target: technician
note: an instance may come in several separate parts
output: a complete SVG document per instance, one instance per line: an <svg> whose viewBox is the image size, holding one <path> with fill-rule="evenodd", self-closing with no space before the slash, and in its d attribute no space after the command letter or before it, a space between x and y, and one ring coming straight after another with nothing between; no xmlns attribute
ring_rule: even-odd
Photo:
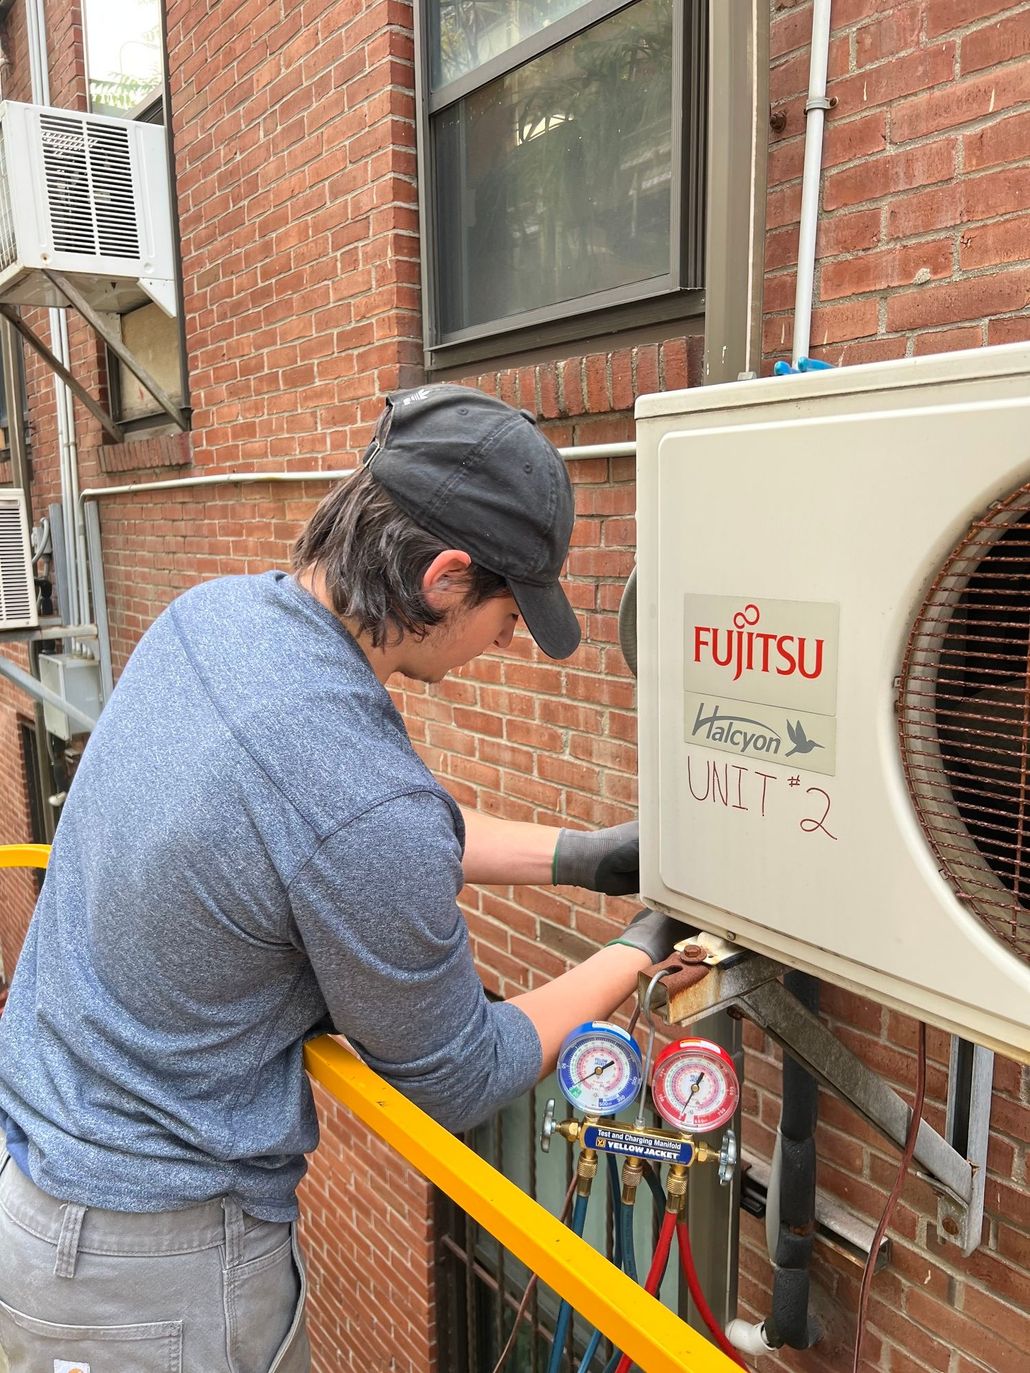
<svg viewBox="0 0 1030 1373"><path fill-rule="evenodd" d="M579 625L558 581L574 522L571 488L562 458L526 413L473 390L443 384L391 395L359 472L324 499L295 545L293 572L217 579L182 594L143 636L89 741L64 808L48 872L0 1024L0 1163L0 1343L12 1371L82 1367L94 1373L294 1373L309 1368L295 1190L319 1135L301 1050L308 1037L335 1030L379 1073L449 1128L463 1129L491 1115L551 1070L564 1034L582 1020L608 1015L633 991L639 970L667 955L682 930L666 917L642 911L619 940L548 984L496 1005L484 995L456 899L464 883L553 883L624 895L638 889L636 825L583 833L463 812L417 757L385 686L394 676L434 684L486 651L508 647L520 616L545 654L564 659L579 645Z"/></svg>

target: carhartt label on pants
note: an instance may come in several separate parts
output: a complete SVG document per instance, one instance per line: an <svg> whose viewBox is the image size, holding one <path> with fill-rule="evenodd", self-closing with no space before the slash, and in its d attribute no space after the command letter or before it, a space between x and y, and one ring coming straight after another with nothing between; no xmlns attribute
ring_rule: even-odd
<svg viewBox="0 0 1030 1373"><path fill-rule="evenodd" d="M90 1364L79 1361L68 1361L55 1359L53 1365L53 1373L91 1373Z"/></svg>

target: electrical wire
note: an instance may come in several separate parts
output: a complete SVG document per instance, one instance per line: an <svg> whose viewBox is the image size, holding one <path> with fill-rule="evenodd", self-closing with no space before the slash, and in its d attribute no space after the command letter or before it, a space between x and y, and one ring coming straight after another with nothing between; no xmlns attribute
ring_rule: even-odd
<svg viewBox="0 0 1030 1373"><path fill-rule="evenodd" d="M903 1186L909 1166L913 1158L923 1111L926 1083L926 1025L920 1021L918 1028L916 1084L911 1117L896 1180L873 1237L861 1282L852 1373L860 1373L861 1356L868 1302L877 1254Z"/></svg>
<svg viewBox="0 0 1030 1373"><path fill-rule="evenodd" d="M666 1211L662 1223L652 1262L644 1287L650 1294L656 1297L667 1268L676 1222L676 1211ZM632 1363L630 1356L623 1353L615 1368L615 1373L629 1373Z"/></svg>
<svg viewBox="0 0 1030 1373"><path fill-rule="evenodd" d="M516 1312L510 1334L492 1373L501 1373L515 1345L520 1325L524 1318L538 1281L538 1274L533 1273L528 1282L520 1304ZM574 1174L569 1184L558 1218L563 1224L567 1218L578 1180Z"/></svg>
<svg viewBox="0 0 1030 1373"><path fill-rule="evenodd" d="M702 1290L694 1261L689 1238L689 1229L685 1220L679 1219L676 1225L676 1231L681 1263L693 1301L710 1332L716 1345L741 1368L747 1368L742 1359L739 1352L730 1341L716 1319Z"/></svg>

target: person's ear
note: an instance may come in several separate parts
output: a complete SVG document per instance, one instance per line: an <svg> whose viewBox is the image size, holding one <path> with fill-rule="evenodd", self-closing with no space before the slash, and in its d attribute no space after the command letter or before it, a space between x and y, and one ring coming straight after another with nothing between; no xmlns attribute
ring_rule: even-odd
<svg viewBox="0 0 1030 1373"><path fill-rule="evenodd" d="M452 600L456 591L464 596L466 588L466 573L472 561L471 556L462 550L451 549L440 552L428 566L422 578L422 591L427 601L436 608L442 608Z"/></svg>

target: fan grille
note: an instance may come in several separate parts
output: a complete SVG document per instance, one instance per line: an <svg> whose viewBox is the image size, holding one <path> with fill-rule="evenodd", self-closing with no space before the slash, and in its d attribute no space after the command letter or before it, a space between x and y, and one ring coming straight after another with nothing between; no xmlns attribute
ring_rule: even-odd
<svg viewBox="0 0 1030 1373"><path fill-rule="evenodd" d="M139 236L133 190L129 134L126 128L78 117L49 114L40 117L45 178L54 248L58 251L132 259L139 257Z"/></svg>
<svg viewBox="0 0 1030 1373"><path fill-rule="evenodd" d="M16 259L17 249L12 210L10 181L4 126L0 121L0 270L5 270Z"/></svg>
<svg viewBox="0 0 1030 1373"><path fill-rule="evenodd" d="M902 762L920 822L942 870L963 904L1025 961L1030 963L1030 482L976 520L935 578L911 631L902 668L898 709Z"/></svg>
<svg viewBox="0 0 1030 1373"><path fill-rule="evenodd" d="M34 601L34 589L25 576L28 551L22 508L19 502L0 496L0 624L11 626L30 623L33 617Z"/></svg>

